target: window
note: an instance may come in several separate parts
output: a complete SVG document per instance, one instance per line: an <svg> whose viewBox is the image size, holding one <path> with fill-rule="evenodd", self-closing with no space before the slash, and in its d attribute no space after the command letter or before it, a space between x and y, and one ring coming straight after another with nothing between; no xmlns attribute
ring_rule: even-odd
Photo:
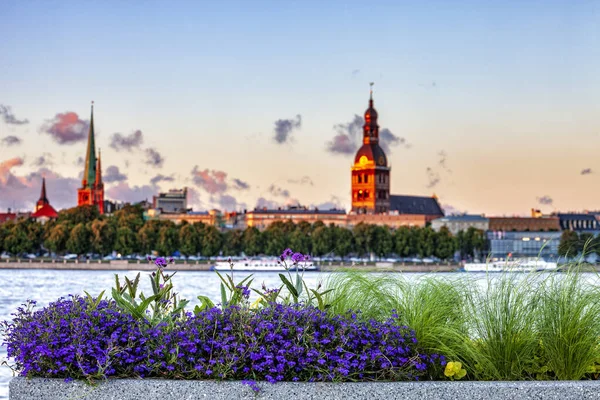
<svg viewBox="0 0 600 400"><path fill-rule="evenodd" d="M369 190L365 190L364 194L364 198L367 199L369 198Z"/></svg>
<svg viewBox="0 0 600 400"><path fill-rule="evenodd" d="M368 183L368 176L366 173L364 176L364 183Z"/></svg>
<svg viewBox="0 0 600 400"><path fill-rule="evenodd" d="M358 183L362 183L362 177L359 173L358 178Z"/></svg>

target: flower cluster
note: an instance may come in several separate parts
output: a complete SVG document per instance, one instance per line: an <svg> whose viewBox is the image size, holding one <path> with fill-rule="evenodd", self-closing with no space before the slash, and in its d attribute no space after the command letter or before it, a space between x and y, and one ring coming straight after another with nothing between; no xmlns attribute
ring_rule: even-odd
<svg viewBox="0 0 600 400"><path fill-rule="evenodd" d="M310 261L310 256L297 252L293 252L290 248L286 248L282 253L280 257L280 262L285 262L286 259L290 258L292 262L293 265L297 265L301 262L306 262Z"/></svg>
<svg viewBox="0 0 600 400"><path fill-rule="evenodd" d="M167 259L163 257L157 257L153 259L152 256L148 256L147 259L150 262L154 261L154 263L159 269L163 269L167 267L168 265L169 264L174 262L174 260L171 256L167 262Z"/></svg>
<svg viewBox="0 0 600 400"><path fill-rule="evenodd" d="M38 311L32 311L33 302L19 308L12 323L6 321L1 324L8 356L16 361L16 368L25 376L58 377L76 379L109 376L130 376L135 374L135 366L144 360L148 351L147 338L149 331L148 326L120 310L113 301L103 301L93 304L85 299L76 297L61 299Z"/></svg>
<svg viewBox="0 0 600 400"><path fill-rule="evenodd" d="M75 298L60 300L37 312L20 308L11 324L5 321L5 342L9 357L15 360L17 368L25 376L77 378L91 378L112 376L127 377L165 377L179 379L222 379L281 381L347 381L370 380L410 380L430 377L430 373L446 363L442 356L418 353L414 332L398 323L396 318L381 322L374 321L360 322L354 314L331 316L313 307L302 305L285 305L272 303L261 309L255 310L233 306L224 309L210 308L193 314L189 313L173 324L161 323L154 327L143 320L136 320L118 309L113 302L101 301L97 307L90 300Z"/></svg>

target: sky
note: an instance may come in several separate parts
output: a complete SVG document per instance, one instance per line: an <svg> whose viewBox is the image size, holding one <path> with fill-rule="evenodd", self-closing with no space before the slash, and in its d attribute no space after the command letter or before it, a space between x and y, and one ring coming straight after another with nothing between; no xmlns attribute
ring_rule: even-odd
<svg viewBox="0 0 600 400"><path fill-rule="evenodd" d="M465 212L492 215L528 215L533 207L546 212L600 209L600 51L600 1L316 1L147 1L143 2L7 1L0 12L0 63L0 213L12 209L31 210L39 196L41 177L46 176L48 196L55 209L76 206L76 190L81 183L92 100L97 147L101 149L106 198L122 201L140 201L162 191L188 186L193 209L237 210L298 204L321 207L350 207L350 168L361 139L362 116L368 105L369 83L374 82L374 99L391 169L391 194L437 196L447 213Z"/></svg>

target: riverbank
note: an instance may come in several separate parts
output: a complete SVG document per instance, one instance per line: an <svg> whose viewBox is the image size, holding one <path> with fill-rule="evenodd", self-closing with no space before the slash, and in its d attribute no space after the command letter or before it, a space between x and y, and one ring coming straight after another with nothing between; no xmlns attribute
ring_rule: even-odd
<svg viewBox="0 0 600 400"><path fill-rule="evenodd" d="M426 382L392 382L314 383L284 382L273 384L259 382L260 392L254 393L249 386L235 381L182 381L151 379L110 379L95 386L89 386L82 382L65 383L63 379L44 379L38 378L28 379L17 377L10 382L10 400L56 400L80 398L95 400L122 398L153 400L164 400L188 398L235 399L280 399L284 398L305 399L325 398L330 399L367 399L371 400L399 398L410 400L415 399L459 399L486 400L492 398L501 400L551 399L576 400L597 399L600 381L573 381L463 382L432 381Z"/></svg>
<svg viewBox="0 0 600 400"><path fill-rule="evenodd" d="M0 269L31 269L54 270L105 270L109 271L116 270L133 270L152 271L156 269L154 264L144 261L113 260L109 262L92 260L85 261L57 260L38 261L34 260L8 260L0 262ZM460 264L446 263L416 264L408 263L370 262L356 263L324 262L315 264L324 272L334 272L350 269L367 272L452 272L460 270ZM168 269L178 271L209 271L214 262L200 261L178 262L170 265Z"/></svg>

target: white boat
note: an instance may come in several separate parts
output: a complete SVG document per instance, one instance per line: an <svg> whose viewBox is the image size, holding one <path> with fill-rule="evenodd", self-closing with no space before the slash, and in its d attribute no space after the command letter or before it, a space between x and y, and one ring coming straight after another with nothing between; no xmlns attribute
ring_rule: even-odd
<svg viewBox="0 0 600 400"><path fill-rule="evenodd" d="M232 265L226 261L217 262L212 268L213 270L220 271L242 271L265 272L279 272L286 271L285 264L281 263L278 263L278 259L270 259L252 259L236 261L232 261ZM297 265L292 265L292 262L287 262L288 270L296 271L296 269L308 271L316 271L319 269L311 262L302 262Z"/></svg>
<svg viewBox="0 0 600 400"><path fill-rule="evenodd" d="M469 272L525 272L544 271L557 270L557 263L553 262L548 262L542 259L534 258L528 258L524 259L517 259L509 261L497 261L486 263L464 263L464 271Z"/></svg>

